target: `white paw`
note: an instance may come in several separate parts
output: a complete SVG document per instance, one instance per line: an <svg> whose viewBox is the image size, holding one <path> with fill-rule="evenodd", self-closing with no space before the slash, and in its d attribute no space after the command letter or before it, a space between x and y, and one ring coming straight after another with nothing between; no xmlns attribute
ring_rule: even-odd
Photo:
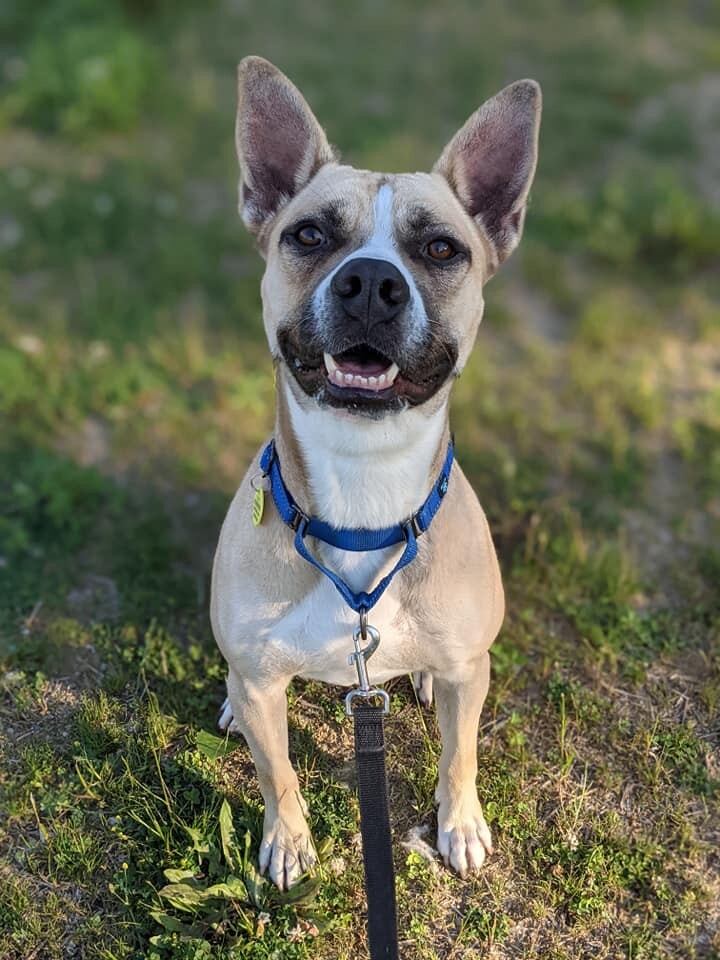
<svg viewBox="0 0 720 960"><path fill-rule="evenodd" d="M492 837L485 821L479 801L475 799L454 805L448 802L441 802L438 812L438 850L445 863L457 871L463 879L479 871L488 855L492 853Z"/></svg>
<svg viewBox="0 0 720 960"><path fill-rule="evenodd" d="M233 712L228 698L226 698L220 708L219 715L217 723L218 727L222 732L226 732L233 719Z"/></svg>
<svg viewBox="0 0 720 960"><path fill-rule="evenodd" d="M431 673L424 671L417 671L412 674L413 679L413 683L416 689L420 702L424 707L428 707L432 704L433 694L433 679Z"/></svg>
<svg viewBox="0 0 720 960"><path fill-rule="evenodd" d="M241 734L240 728L234 720L233 711L228 697L226 698L220 709L217 724L220 731L224 733L229 732L235 734Z"/></svg>
<svg viewBox="0 0 720 960"><path fill-rule="evenodd" d="M290 889L317 861L317 856L309 829L303 817L298 815L290 822L277 816L269 822L266 816L264 833L260 848L259 859L260 871L264 874L267 870L271 879L281 891Z"/></svg>

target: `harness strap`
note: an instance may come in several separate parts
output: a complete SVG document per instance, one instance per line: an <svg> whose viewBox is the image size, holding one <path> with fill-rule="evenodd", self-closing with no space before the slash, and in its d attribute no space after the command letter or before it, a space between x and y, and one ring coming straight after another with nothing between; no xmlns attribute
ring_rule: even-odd
<svg viewBox="0 0 720 960"><path fill-rule="evenodd" d="M418 550L416 537L409 522L405 529L407 542L404 550L393 569L384 577L380 581L370 593L364 591L354 592L335 572L331 570L314 557L307 548L304 539L307 534L308 521L304 519L300 523L295 536L294 545L300 556L324 574L334 585L347 604L356 612L369 611L378 601L387 588L398 571L415 559Z"/></svg>
<svg viewBox="0 0 720 960"><path fill-rule="evenodd" d="M383 716L382 708L363 703L353 708L356 758L363 855L366 885L368 914L367 925L371 960L398 960L397 923L394 872L391 847L391 834L389 821Z"/></svg>

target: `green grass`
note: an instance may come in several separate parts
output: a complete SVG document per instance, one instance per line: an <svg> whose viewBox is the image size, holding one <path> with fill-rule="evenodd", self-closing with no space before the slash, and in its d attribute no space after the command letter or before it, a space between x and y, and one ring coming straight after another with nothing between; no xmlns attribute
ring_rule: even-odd
<svg viewBox="0 0 720 960"><path fill-rule="evenodd" d="M487 290L487 311L473 359L454 392L453 419L459 455L488 513L503 567L509 613L493 654L493 679L481 724L478 783L497 848L479 878L462 882L405 840L414 827L432 844L439 735L433 712L421 709L406 677L393 682L387 734L402 951L418 958L711 958L720 956L720 877L717 864L720 686L720 394L716 375L720 361L720 212L712 186L718 131L712 92L720 58L716 10L661 2L517 3L286 4L46 0L6 5L0 13L0 727L0 938L3 960L135 960L363 957L363 900L351 736L338 689L296 681L290 692L290 744L322 855L319 873L292 896L281 896L254 872L263 808L248 749L213 733L225 672L208 625L209 572L219 525L242 472L272 423L273 385L260 314L260 261L237 219L233 125L236 61L247 52L269 56L296 79L346 158L358 165L393 170L425 168L480 101L511 79L535 75L546 93L539 169L521 251Z"/></svg>

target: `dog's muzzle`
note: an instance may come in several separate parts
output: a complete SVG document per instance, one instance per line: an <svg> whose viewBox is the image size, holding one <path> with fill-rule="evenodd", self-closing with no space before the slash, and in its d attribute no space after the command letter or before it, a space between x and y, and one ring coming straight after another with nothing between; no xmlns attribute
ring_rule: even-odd
<svg viewBox="0 0 720 960"><path fill-rule="evenodd" d="M452 374L457 360L457 345L451 337L443 338L436 332L414 330L413 311L417 306L413 298L418 296L397 266L385 259L359 256L345 261L330 279L325 290L321 310L312 299L298 316L278 330L278 344L283 358L304 392L322 403L375 417L427 401Z"/></svg>

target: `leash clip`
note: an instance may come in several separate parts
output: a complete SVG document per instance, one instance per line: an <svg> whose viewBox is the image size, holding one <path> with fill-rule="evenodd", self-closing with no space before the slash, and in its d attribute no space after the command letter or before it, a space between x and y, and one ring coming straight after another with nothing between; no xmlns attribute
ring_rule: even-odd
<svg viewBox="0 0 720 960"><path fill-rule="evenodd" d="M348 693L345 699L345 709L348 716L352 715L352 701L357 697L368 699L378 696L383 700L383 713L388 715L390 708L390 697L386 690L371 687L367 671L367 661L376 650L380 642L380 635L378 630L367 623L367 611L362 609L360 613L360 624L354 629L353 640L356 651L348 656L349 665L355 665L358 677L359 686ZM369 635L370 641L365 647L361 647L361 641L366 641Z"/></svg>

